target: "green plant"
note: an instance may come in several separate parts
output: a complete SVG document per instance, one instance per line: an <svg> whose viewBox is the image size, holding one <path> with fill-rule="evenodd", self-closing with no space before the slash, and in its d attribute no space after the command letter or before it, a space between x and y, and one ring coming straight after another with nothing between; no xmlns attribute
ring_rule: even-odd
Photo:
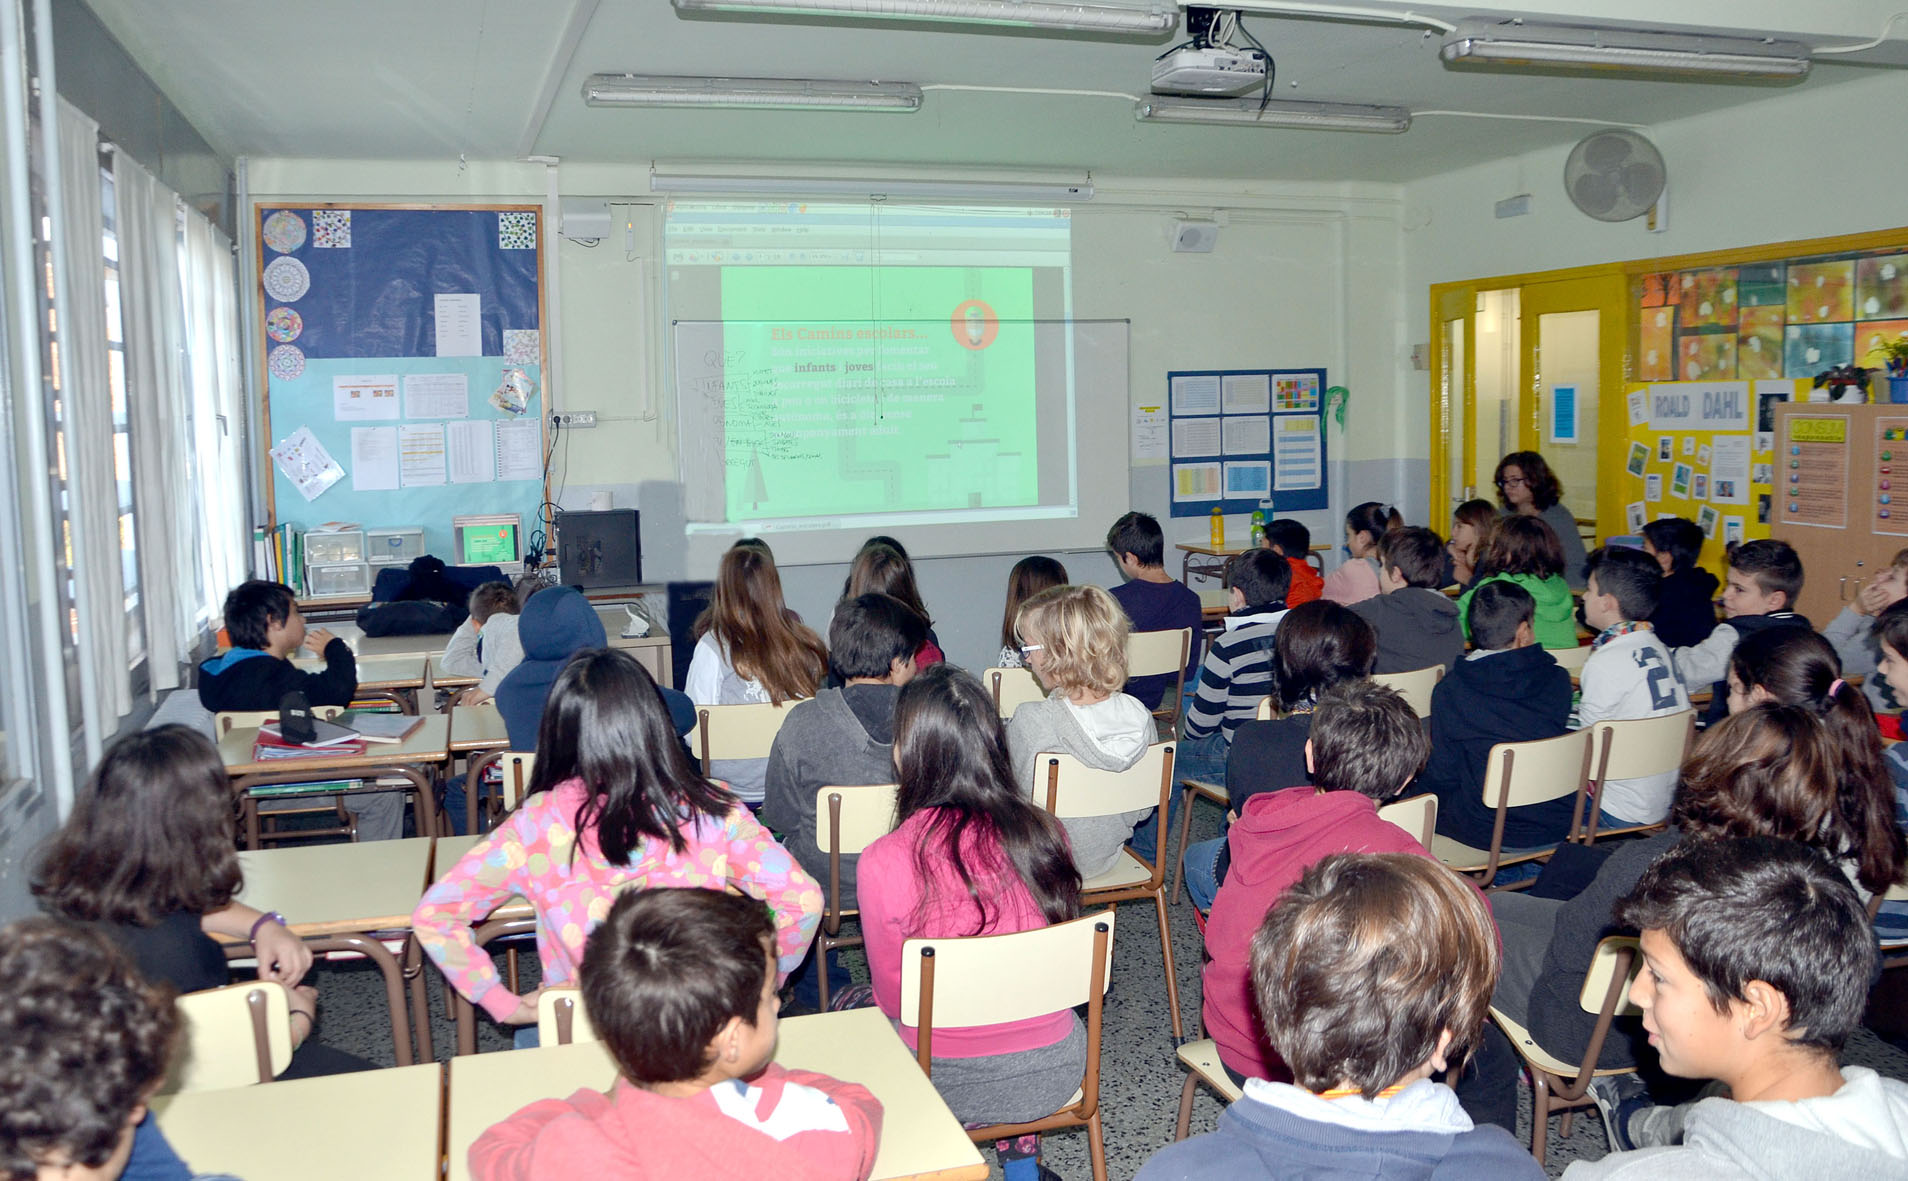
<svg viewBox="0 0 1908 1181"><path fill-rule="evenodd" d="M1890 376L1908 375L1908 333L1903 333L1892 339L1883 339L1877 342L1868 353L1868 357L1879 357L1884 363Z"/></svg>

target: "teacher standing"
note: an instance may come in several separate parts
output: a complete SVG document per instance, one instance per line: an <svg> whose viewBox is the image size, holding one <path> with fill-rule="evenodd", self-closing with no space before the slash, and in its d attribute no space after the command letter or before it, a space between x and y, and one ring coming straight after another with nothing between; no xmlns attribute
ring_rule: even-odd
<svg viewBox="0 0 1908 1181"><path fill-rule="evenodd" d="M1562 488L1555 474L1540 454L1534 451L1517 451L1505 455L1497 466L1494 477L1500 504L1506 514L1538 517L1551 527L1557 537L1564 561L1564 577L1573 592L1585 589L1584 567L1586 555L1573 513L1561 502Z"/></svg>

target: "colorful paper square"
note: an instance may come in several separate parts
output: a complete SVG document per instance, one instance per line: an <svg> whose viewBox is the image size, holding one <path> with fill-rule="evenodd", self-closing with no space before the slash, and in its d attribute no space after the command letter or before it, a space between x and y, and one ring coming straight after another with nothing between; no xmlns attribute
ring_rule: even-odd
<svg viewBox="0 0 1908 1181"><path fill-rule="evenodd" d="M536 216L535 211L506 211L498 214L498 244L500 249L535 249L537 245Z"/></svg>
<svg viewBox="0 0 1908 1181"><path fill-rule="evenodd" d="M352 245L351 224L351 211L347 209L321 209L312 211L312 243L315 248L348 248Z"/></svg>
<svg viewBox="0 0 1908 1181"><path fill-rule="evenodd" d="M1785 348L1784 377L1791 379L1811 379L1827 369L1853 363L1854 326L1848 323L1834 324L1789 325L1785 331Z"/></svg>
<svg viewBox="0 0 1908 1181"><path fill-rule="evenodd" d="M1853 260L1845 259L1840 261L1793 264L1788 269L1787 321L1792 325L1825 324L1853 320L1855 300Z"/></svg>

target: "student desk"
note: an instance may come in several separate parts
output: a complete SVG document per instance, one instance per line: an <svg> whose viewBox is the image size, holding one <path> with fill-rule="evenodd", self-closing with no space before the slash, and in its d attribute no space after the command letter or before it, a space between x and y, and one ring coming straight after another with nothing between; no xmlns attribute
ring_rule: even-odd
<svg viewBox="0 0 1908 1181"><path fill-rule="evenodd" d="M501 936L535 932L535 910L528 901L519 897L507 900L475 927L474 936L480 948ZM476 1008L445 980L446 1009L455 1024L458 1056L476 1054ZM456 863L482 839L482 834L440 837L436 842L430 876L432 884L442 879Z"/></svg>
<svg viewBox="0 0 1908 1181"><path fill-rule="evenodd" d="M391 1069L155 1097L150 1108L169 1142L196 1173L227 1173L257 1181L331 1181L345 1173L357 1181L429 1181L437 1176L443 1103L442 1067L435 1062ZM309 1139L327 1129L361 1148L344 1161L337 1153L344 1146L320 1147Z"/></svg>
<svg viewBox="0 0 1908 1181"><path fill-rule="evenodd" d="M438 688L463 687L476 684L477 679L444 675L440 658L449 643L451 633L369 637L354 623L340 623L330 628L334 634L346 640L360 659L361 688L386 688L369 684L363 667L369 662L387 657L422 658L430 659L431 682ZM607 646L630 651L659 684L674 688L671 640L666 629L654 628L646 637L623 637L621 633L629 618L621 605L593 605L605 630ZM301 667L322 668L322 661L312 660L307 664L301 661Z"/></svg>
<svg viewBox="0 0 1908 1181"><path fill-rule="evenodd" d="M989 1170L976 1148L880 1010L867 1008L781 1020L775 1061L785 1066L813 1070L865 1086L884 1107L882 1137L871 1176L876 1180L908 1178L960 1181L985 1178ZM450 1181L466 1181L468 1149L483 1131L535 1100L567 1096L582 1087L607 1091L616 1077L616 1069L600 1042L506 1051L452 1060L447 1145Z"/></svg>
<svg viewBox="0 0 1908 1181"><path fill-rule="evenodd" d="M401 703L410 702L407 713L417 713L415 693L428 684L428 660L423 654L396 654L379 656L365 656L357 659L358 691L362 694L390 694ZM291 661L295 666L306 672L323 671L327 664L320 657L300 657Z"/></svg>
<svg viewBox="0 0 1908 1181"><path fill-rule="evenodd" d="M493 701L473 706L453 706L450 710L450 749L453 755L478 753L509 748L508 729Z"/></svg>
<svg viewBox="0 0 1908 1181"><path fill-rule="evenodd" d="M403 778L410 784L408 789L415 794L418 831L425 836L436 834L437 819L432 782L437 770L449 761L450 721L449 715L424 715L418 728L399 743L368 743L361 754L255 762L252 751L259 731L256 727L237 727L218 738L220 756L237 790L244 815L246 847L256 849L259 844L258 798L247 789L257 786L345 779L374 780L381 776Z"/></svg>
<svg viewBox="0 0 1908 1181"><path fill-rule="evenodd" d="M1222 581L1230 559L1251 550L1252 546L1213 546L1208 543L1183 543L1175 543L1175 548L1182 551L1182 582L1188 582L1193 576ZM1322 574L1322 556L1334 548L1327 543L1310 546L1306 561Z"/></svg>
<svg viewBox="0 0 1908 1181"><path fill-rule="evenodd" d="M408 933L413 913L428 880L433 842L429 837L366 843L343 843L240 851L239 858L245 884L236 900L265 911L278 910L287 916L289 930L317 951L349 951L363 954L377 964L385 979L397 1063L402 1067L413 1063L412 1031L415 1027L424 1059L432 1057L428 1019L428 999ZM396 931L408 934L403 967L381 941ZM248 943L222 939L229 956L250 956ZM406 1007L406 976L411 980L412 1004Z"/></svg>

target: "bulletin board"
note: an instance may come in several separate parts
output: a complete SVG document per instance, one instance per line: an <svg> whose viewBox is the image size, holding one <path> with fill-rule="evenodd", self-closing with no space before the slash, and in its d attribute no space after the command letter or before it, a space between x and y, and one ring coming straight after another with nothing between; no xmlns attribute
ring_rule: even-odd
<svg viewBox="0 0 1908 1181"><path fill-rule="evenodd" d="M1628 426L1622 472L1626 534L1639 534L1646 523L1664 517L1684 517L1703 527L1705 538L1700 565L1723 576L1725 547L1730 541L1769 538L1774 478L1774 403L1792 401L1810 383L1781 379L1760 379L1752 381L1684 381L1632 385L1626 393Z"/></svg>
<svg viewBox="0 0 1908 1181"><path fill-rule="evenodd" d="M1325 419L1327 383L1324 368L1176 371L1167 373L1168 445L1172 517L1208 517L1215 507L1226 513L1246 513L1262 509L1278 513L1324 509L1329 505Z"/></svg>
<svg viewBox="0 0 1908 1181"><path fill-rule="evenodd" d="M255 211L260 277L260 350L271 521L305 529L330 521L353 522L366 528L423 527L427 551L450 559L453 515L517 513L527 540L546 498L543 304L542 211L538 205L432 205L260 204Z"/></svg>

